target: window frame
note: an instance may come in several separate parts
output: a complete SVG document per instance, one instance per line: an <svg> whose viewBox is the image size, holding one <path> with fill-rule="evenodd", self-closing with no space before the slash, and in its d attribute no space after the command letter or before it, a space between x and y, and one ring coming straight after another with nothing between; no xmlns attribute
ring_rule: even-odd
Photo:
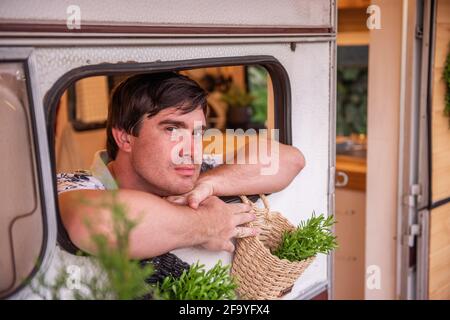
<svg viewBox="0 0 450 320"><path fill-rule="evenodd" d="M41 268L48 260L53 247L52 231L52 226L56 225L54 217L48 213L54 211L52 207L52 201L46 197L45 186L46 175L43 168L44 163L43 158L46 159L45 145L42 138L43 133L38 126L46 124L45 118L40 119L37 114L40 106L36 89L34 74L35 61L31 56L33 48L8 48L6 49L0 49L0 63L18 63L22 64L25 78L25 84L29 113L27 127L31 145L26 147L33 147L32 154L35 166L34 174L38 188L36 195L38 197L37 202L40 202L42 221L42 242L38 257L34 266L30 273L14 288L15 283L18 281L15 267L13 277L14 280L12 286L2 292L1 299L7 299L15 296L21 292L37 274ZM14 250L12 250L14 264ZM11 228L9 228L10 236L11 239Z"/></svg>
<svg viewBox="0 0 450 320"><path fill-rule="evenodd" d="M128 75L148 73L153 73L169 71L180 71L192 69L227 66L235 66L260 65L264 67L271 76L274 100L274 127L280 129L279 140L281 143L292 145L291 104L291 91L290 80L287 71L279 61L275 57L268 55L249 55L243 56L208 58L191 59L170 61L140 62L112 63L105 63L93 65L87 65L75 68L67 72L59 78L46 93L43 99L46 117L49 149L52 167L52 171L56 177L55 134L56 114L59 102L65 90L74 85L76 81L89 77L98 76ZM239 196L229 196L220 198L228 203L241 202ZM251 201L256 201L259 197L259 195L248 196ZM56 179L57 178L53 178L54 190L56 189ZM58 208L56 191L55 196L56 207ZM58 210L58 220L59 218L59 208Z"/></svg>

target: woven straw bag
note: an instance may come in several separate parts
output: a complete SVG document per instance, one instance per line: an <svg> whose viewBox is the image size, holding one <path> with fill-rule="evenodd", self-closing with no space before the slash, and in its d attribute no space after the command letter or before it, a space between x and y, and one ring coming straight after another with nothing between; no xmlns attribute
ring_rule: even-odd
<svg viewBox="0 0 450 320"><path fill-rule="evenodd" d="M245 299L276 299L291 291L294 283L311 263L315 257L313 257L300 261L292 262L286 259L281 259L270 253L277 248L281 242L284 231L290 231L296 229L291 223L278 212L271 212L265 195L260 195L265 207L260 209L245 196L241 196L241 200L245 203L252 205L253 210L257 217L256 220L248 224L251 227L260 227L262 231L259 236L237 239L235 254L233 260L231 272L238 284L237 291L240 298Z"/></svg>

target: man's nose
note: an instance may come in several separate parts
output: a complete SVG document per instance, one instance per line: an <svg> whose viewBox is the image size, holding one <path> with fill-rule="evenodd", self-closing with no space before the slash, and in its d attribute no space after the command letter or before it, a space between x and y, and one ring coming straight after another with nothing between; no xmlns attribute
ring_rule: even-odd
<svg viewBox="0 0 450 320"><path fill-rule="evenodd" d="M192 134L186 134L184 137L183 142L183 146L180 151L180 157L193 157L195 149L194 142L195 144L194 138Z"/></svg>
<svg viewBox="0 0 450 320"><path fill-rule="evenodd" d="M201 160L203 149L203 143L202 138L201 136L196 138L194 135L190 135L190 138L182 140L184 141L184 144L182 149L181 147L180 153L180 157L183 158L189 158L194 161L197 157L199 162Z"/></svg>

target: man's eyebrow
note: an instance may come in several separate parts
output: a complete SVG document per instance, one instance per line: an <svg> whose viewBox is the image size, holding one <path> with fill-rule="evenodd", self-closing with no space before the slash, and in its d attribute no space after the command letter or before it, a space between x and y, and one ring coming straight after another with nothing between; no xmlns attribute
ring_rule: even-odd
<svg viewBox="0 0 450 320"><path fill-rule="evenodd" d="M185 122L176 120L166 119L167 120L162 120L157 124L160 125L165 125L169 124L171 125L175 125L181 128L187 128L187 126Z"/></svg>
<svg viewBox="0 0 450 320"><path fill-rule="evenodd" d="M169 119L164 119L166 120L162 120L157 124L160 125L173 125L177 126L181 128L186 128L188 127L186 123L182 121L175 120ZM206 125L201 125L203 126L194 128L194 130L199 130L197 129L206 130Z"/></svg>
<svg viewBox="0 0 450 320"><path fill-rule="evenodd" d="M205 126L207 125L200 125L202 126L195 127L194 130L199 130L199 129L204 131L204 129L205 131L207 127Z"/></svg>

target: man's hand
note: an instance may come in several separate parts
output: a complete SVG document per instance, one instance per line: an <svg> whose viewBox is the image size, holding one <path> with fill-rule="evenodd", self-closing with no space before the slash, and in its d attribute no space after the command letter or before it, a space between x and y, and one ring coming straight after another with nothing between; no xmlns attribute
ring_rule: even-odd
<svg viewBox="0 0 450 320"><path fill-rule="evenodd" d="M202 202L209 197L214 195L214 188L212 183L206 179L199 179L194 188L194 189L187 193L181 195L171 196L165 197L169 202L176 203L182 205L187 205L196 210Z"/></svg>
<svg viewBox="0 0 450 320"><path fill-rule="evenodd" d="M128 219L139 222L130 234L129 245L129 256L133 259L145 259L163 254L175 249L196 246L201 246L210 250L221 250L234 251L234 246L230 238L239 238L257 235L261 231L257 228L250 228L242 225L254 220L255 216L251 211L251 206L244 204L227 204L218 198L213 196L203 201L201 205L195 210L187 206L173 204L147 192L126 189L112 190L79 190L62 193L58 196L61 218L72 242L83 251L95 255L98 249L91 234L102 234L106 236L111 247L115 249L117 242L114 233L111 211L104 206L113 200L124 205L127 209L126 214ZM86 226L87 221L91 224L92 229Z"/></svg>
<svg viewBox="0 0 450 320"><path fill-rule="evenodd" d="M203 248L214 251L219 251L223 250L233 252L235 248L231 240L233 238L240 238L258 235L262 231L258 228L253 228L240 226L256 219L256 216L251 212L252 208L247 204L227 204L215 196L211 196L202 202L197 211L204 227L203 236L205 240L201 245Z"/></svg>

